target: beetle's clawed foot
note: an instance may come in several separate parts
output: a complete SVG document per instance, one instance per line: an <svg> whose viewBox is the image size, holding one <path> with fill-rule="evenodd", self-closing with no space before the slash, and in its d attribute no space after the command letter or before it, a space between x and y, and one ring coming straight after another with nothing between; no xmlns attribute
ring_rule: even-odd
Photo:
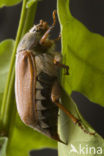
<svg viewBox="0 0 104 156"><path fill-rule="evenodd" d="M87 129L86 130L84 126L82 126L81 120L77 120L76 123L76 125L77 123L79 127L86 133L90 135L95 135L95 133L91 132L90 133Z"/></svg>
<svg viewBox="0 0 104 156"><path fill-rule="evenodd" d="M65 69L64 75L69 75L69 66L65 66L64 70Z"/></svg>
<svg viewBox="0 0 104 156"><path fill-rule="evenodd" d="M67 75L69 75L69 66L66 65L59 62L55 59L54 60L54 64L61 68L64 68L65 70L64 74Z"/></svg>
<svg viewBox="0 0 104 156"><path fill-rule="evenodd" d="M61 34L59 34L59 36L55 39L52 41L56 42L60 40L61 38Z"/></svg>

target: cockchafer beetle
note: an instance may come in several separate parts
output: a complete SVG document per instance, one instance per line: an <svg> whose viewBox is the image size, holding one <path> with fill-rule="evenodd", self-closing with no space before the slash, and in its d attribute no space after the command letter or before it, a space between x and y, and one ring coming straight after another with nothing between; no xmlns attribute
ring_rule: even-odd
<svg viewBox="0 0 104 156"><path fill-rule="evenodd" d="M64 106L59 103L59 99L61 96L61 88L58 82L58 76L59 67L65 68L66 72L67 75L69 67L61 63L61 55L59 52L55 52L55 46L56 41L60 39L60 35L57 39L53 40L49 40L48 36L49 36L50 31L54 28L56 22L56 18L55 17L56 11L53 11L53 22L52 26L49 27L48 23L40 19L40 23L32 27L28 33L26 33L20 42L17 49L16 60L16 66L15 70L16 74L15 83L15 91L17 107L18 112L22 121L27 125L43 133L49 137L61 142L63 142L60 138L57 131L58 109L59 108L63 110L72 120L74 123L78 123L79 126L86 132L87 132L82 126L77 118L75 117L69 112L64 108Z"/></svg>

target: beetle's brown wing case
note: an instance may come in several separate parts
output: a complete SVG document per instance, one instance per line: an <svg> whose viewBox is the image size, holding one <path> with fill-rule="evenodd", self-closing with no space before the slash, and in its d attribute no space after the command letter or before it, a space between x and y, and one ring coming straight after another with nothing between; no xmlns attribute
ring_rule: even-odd
<svg viewBox="0 0 104 156"><path fill-rule="evenodd" d="M17 53L16 60L16 72L15 89L16 95L17 109L19 114L21 118L24 123L31 126L31 125L35 125L36 121L36 113L35 111L36 109L32 107L35 107L35 86L36 70L35 65L34 58L31 52L26 51L22 51L24 52Z"/></svg>
<svg viewBox="0 0 104 156"><path fill-rule="evenodd" d="M61 141L57 132L57 125L58 109L56 105L51 101L50 94L51 92L48 93L47 87L51 88L55 78L51 77L45 73L40 73L40 75L37 75L37 73L35 63L35 58L30 51L23 51L19 53L17 53L16 60L16 72L15 89L16 97L17 109L22 121L29 126L34 128L48 136L58 141ZM41 93L39 97L39 100L37 100L35 90L36 92L36 84L38 80L36 82L36 77L38 78L40 83L42 82L43 88L39 90ZM43 109L44 101L45 99L45 110ZM40 102L41 106L39 109L39 102ZM40 97L45 98L43 101ZM43 97L42 96L41 94L44 94ZM51 79L52 81L52 82L50 81ZM44 85L45 82L45 87ZM48 87L47 85L48 83Z"/></svg>

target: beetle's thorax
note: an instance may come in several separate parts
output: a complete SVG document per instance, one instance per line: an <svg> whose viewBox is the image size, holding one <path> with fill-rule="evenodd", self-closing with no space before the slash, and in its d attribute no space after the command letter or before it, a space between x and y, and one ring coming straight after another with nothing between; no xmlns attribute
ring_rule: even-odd
<svg viewBox="0 0 104 156"><path fill-rule="evenodd" d="M22 51L25 50L34 50L35 53L39 53L46 52L47 48L47 47L40 44L39 42L42 37L45 33L49 27L47 23L41 20L40 19L40 23L36 25L33 26L28 33L26 33L20 42L18 47L17 49L17 53Z"/></svg>
<svg viewBox="0 0 104 156"><path fill-rule="evenodd" d="M16 60L15 73L16 71L15 78L15 93L16 97L17 109L22 121L28 126L33 128L58 141L60 141L60 139L57 131L58 109L54 99L58 100L59 102L60 92L59 94L60 87L56 88L58 79L58 72L59 67L57 66L57 62L60 62L60 55L59 58L57 54L55 51L54 46L57 40L57 39L53 40L49 40L48 38L51 31L55 25L56 22L55 17L55 12L57 11L53 11L53 24L49 27L47 23L40 19L40 23L32 27L28 33L26 33L19 44L17 51Z"/></svg>
<svg viewBox="0 0 104 156"><path fill-rule="evenodd" d="M25 50L27 50L31 51L29 50L33 51L34 54L37 55L41 53L46 53L54 50L55 46L55 44L53 44L49 47L43 46L39 44L39 42L41 38L41 34L37 33L39 34L32 32L31 33L27 33L20 42L18 48L17 49L17 53L18 53Z"/></svg>
<svg viewBox="0 0 104 156"><path fill-rule="evenodd" d="M19 44L17 51L17 53L22 51L25 50L32 50L38 47L39 43L39 41L41 37L38 33L34 32L28 32L30 33L26 33L26 34L22 39Z"/></svg>

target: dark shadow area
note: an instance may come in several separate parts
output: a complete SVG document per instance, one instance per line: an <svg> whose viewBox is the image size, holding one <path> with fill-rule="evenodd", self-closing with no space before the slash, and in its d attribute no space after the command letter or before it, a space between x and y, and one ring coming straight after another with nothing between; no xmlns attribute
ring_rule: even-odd
<svg viewBox="0 0 104 156"><path fill-rule="evenodd" d="M9 38L15 39L16 34L18 26L19 20L21 9L21 4L11 7L5 7L1 9L0 10L0 41L2 41Z"/></svg>
<svg viewBox="0 0 104 156"><path fill-rule="evenodd" d="M32 151L30 152L31 156L58 156L57 151L52 149L47 148L45 149L38 150Z"/></svg>
<svg viewBox="0 0 104 156"><path fill-rule="evenodd" d="M80 21L85 25L86 25L89 30L93 32L100 33L102 35L104 35L104 1L102 0L70 0L70 6L72 15Z"/></svg>
<svg viewBox="0 0 104 156"><path fill-rule="evenodd" d="M77 92L73 92L72 95L72 97L76 103L79 109L79 110L84 118L86 119L84 120L87 120L90 124L100 135L104 137L104 126L103 122L104 112L104 108L88 100L87 97L86 97L81 94Z"/></svg>

